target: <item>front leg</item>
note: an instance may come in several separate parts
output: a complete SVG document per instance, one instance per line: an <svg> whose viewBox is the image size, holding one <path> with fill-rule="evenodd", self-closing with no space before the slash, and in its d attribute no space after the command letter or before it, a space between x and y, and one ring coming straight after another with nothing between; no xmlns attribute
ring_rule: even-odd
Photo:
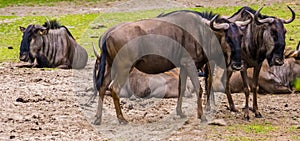
<svg viewBox="0 0 300 141"><path fill-rule="evenodd" d="M258 109L257 98L257 90L259 75L261 68L262 63L261 63L256 67L254 68L253 79L254 83L254 87L252 88L253 92L253 112L255 113L255 117L258 118L263 118L263 117L259 111Z"/></svg>
<svg viewBox="0 0 300 141"><path fill-rule="evenodd" d="M247 72L246 68L245 70L240 71L242 79L243 79L243 84L244 88L245 98L246 102L245 100L244 115L244 119L248 121L250 120L249 113L249 96L250 94L249 85L247 73Z"/></svg>
<svg viewBox="0 0 300 141"><path fill-rule="evenodd" d="M230 83L230 79L231 77L233 72L228 70L227 71L226 83L225 92L228 100L229 106L230 111L237 112L239 111L235 108L235 104L234 104L231 94L230 85L229 81Z"/></svg>

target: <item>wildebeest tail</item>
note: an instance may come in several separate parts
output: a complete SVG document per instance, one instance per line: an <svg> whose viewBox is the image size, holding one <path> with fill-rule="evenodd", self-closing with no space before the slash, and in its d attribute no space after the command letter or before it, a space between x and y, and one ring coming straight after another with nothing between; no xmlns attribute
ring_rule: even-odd
<svg viewBox="0 0 300 141"><path fill-rule="evenodd" d="M103 79L105 74L106 60L107 52L106 41L105 39L102 45L102 51L100 59L100 64L98 68L98 76L96 82L96 87L98 91L99 89L103 83Z"/></svg>

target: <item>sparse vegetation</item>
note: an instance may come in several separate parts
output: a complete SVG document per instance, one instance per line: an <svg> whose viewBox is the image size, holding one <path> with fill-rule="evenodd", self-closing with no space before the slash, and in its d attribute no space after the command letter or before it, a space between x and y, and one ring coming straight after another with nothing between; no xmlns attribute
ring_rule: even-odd
<svg viewBox="0 0 300 141"><path fill-rule="evenodd" d="M87 14L67 15L52 17L47 17L50 19L57 19L62 24L70 27L70 30L79 43L87 49L89 53L89 56L93 56L91 43L94 42L96 46L98 38L91 38L91 36L95 37L99 37L108 27L115 25L122 22L126 22L149 18L154 17L163 12L168 12L176 9L165 10L159 9L157 10L153 10L133 12L111 13ZM0 23L0 38L4 40L0 40L0 53L4 55L0 55L0 62L7 61L18 61L19 44L20 44L22 34L19 30L19 26L26 26L29 24L42 24L46 21L44 16L25 16L11 22L5 23ZM286 26L288 31L286 39L287 47L291 47L295 48L300 36L300 27L299 17L292 23L287 25ZM291 14L285 6L281 5L276 5L264 8L262 12L264 14L275 15L286 19L290 18ZM237 11L240 7L236 6L234 7L202 8L191 8L191 10L202 11L212 11L219 14L224 15L230 15ZM0 21L17 18L17 16L0 16ZM105 28L91 29L91 26L99 25L97 24L102 24L106 26ZM6 48L10 46L14 47L10 51ZM259 6L254 5L255 6L250 6L257 9ZM300 10L300 7L292 7L294 8Z"/></svg>

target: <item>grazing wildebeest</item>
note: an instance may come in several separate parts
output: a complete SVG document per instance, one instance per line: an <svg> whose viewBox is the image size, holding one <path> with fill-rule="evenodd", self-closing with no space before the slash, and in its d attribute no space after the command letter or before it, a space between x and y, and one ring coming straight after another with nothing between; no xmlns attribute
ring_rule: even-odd
<svg viewBox="0 0 300 141"><path fill-rule="evenodd" d="M255 113L255 117L259 118L263 117L258 109L257 100L257 92L258 78L261 67L264 60L266 59L270 67L274 65L279 66L283 64L283 60L284 58L283 54L285 47L285 38L286 30L284 25L292 22L295 18L295 14L293 10L289 7L288 7L292 14L292 16L289 20L285 20L278 18L270 16L260 14L261 8L257 11L254 10L249 7L243 7L237 12L232 16L228 18L232 22L236 20L246 20L250 17L254 15L254 22L249 25L245 31L243 40L242 49L242 58L245 64L245 69L241 73L242 79L243 77L244 90L246 98L245 107L245 113L244 118L249 121L249 104L248 106L249 98L249 84L247 80L247 68L253 67L254 67L253 78L253 112ZM227 95L229 100L230 110L237 111L232 100L231 95ZM230 89L226 89L226 93L230 93ZM248 10L250 12L244 12Z"/></svg>
<svg viewBox="0 0 300 141"><path fill-rule="evenodd" d="M22 40L20 48L20 60L23 61L32 63L34 67L43 67L56 68L69 69L73 68L76 69L80 69L84 68L87 62L88 56L86 50L77 43L74 38L69 31L65 26L61 26L55 19L51 21L47 21L43 26L31 24L26 28L20 26L20 30L24 33L23 34ZM36 58L36 64L33 64L35 60Z"/></svg>
<svg viewBox="0 0 300 141"><path fill-rule="evenodd" d="M176 66L180 67L179 84L178 89L180 93L176 108L177 114L183 117L184 115L181 110L182 96L185 90L187 76L189 76L198 96L197 101L198 107L197 114L200 119L203 113L201 97L202 93L196 71L211 59L220 60L224 62L223 53L224 52L229 65L233 69L241 69L241 60L239 52L240 44L238 44L242 34L237 24L228 22L211 17L212 22L207 19L202 17L199 13L192 11L176 11L156 18L129 23L124 24L114 27L102 35L99 42L100 47L102 50L102 55L100 56L95 52L97 57L95 67L99 71L94 73L94 78L96 78L96 86L100 96L99 98L95 124L101 124L103 101L105 91L112 80L113 79L120 81L120 77L127 77L132 66L145 73L154 74L161 73L172 69ZM127 123L122 114L120 107L118 94L126 79L116 83L118 87L113 87L111 91L115 106L118 119L120 123ZM214 33L208 28L207 24L211 26L213 30L218 33L216 37ZM236 22L242 25L248 24L246 22ZM115 64L118 69L114 70L113 68ZM115 61L120 58L120 63ZM219 45L219 41L222 45L222 49ZM116 71L115 75L111 70ZM151 42L147 42L150 38ZM125 54L120 55L120 52ZM121 58L117 57L122 56Z"/></svg>
<svg viewBox="0 0 300 141"><path fill-rule="evenodd" d="M266 60L263 62L259 76L258 83L258 93L266 93L277 94L292 93L293 91L292 84L295 79L300 76L300 55L299 44L296 51L289 48L285 50L284 54L285 56L284 64L281 66L274 66L270 67L267 62ZM232 93L236 93L243 92L243 86L239 84L243 83L240 74L236 72L234 72L231 77L230 82L231 91ZM250 85L250 86L253 85L253 69L251 68L247 70L248 77L247 78ZM214 90L217 91L223 91L223 88L216 85L221 85L214 82L214 86L216 86ZM221 75L223 74L218 74Z"/></svg>

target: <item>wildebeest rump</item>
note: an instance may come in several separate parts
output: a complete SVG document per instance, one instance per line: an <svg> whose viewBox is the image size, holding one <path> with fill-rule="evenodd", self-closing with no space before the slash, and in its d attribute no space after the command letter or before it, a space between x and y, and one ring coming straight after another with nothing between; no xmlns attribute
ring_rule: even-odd
<svg viewBox="0 0 300 141"><path fill-rule="evenodd" d="M176 66L180 67L180 76L182 81L179 81L179 91L181 94L185 86L186 77L189 76L194 86L200 89L196 89L196 93L199 94L197 102L198 106L198 117L201 117L203 113L201 97L202 91L200 88L195 65L200 69L208 60L208 56L217 57L209 59L223 60L224 63L223 53L217 39L211 31L204 26L203 19L198 15L191 12L179 12L168 16L123 24L114 28L102 35L100 42L100 47L102 50L102 55L97 57L98 63L94 65L99 69L96 75L97 79L97 89L100 95L98 103L98 107L95 124L100 124L101 120L103 103L103 99L105 91L112 80L118 80L117 77L127 77L129 71L132 66L136 67L140 71L152 74L168 71ZM112 94L118 118L120 123L127 123L122 114L119 103L119 99L116 93L120 93L116 87L113 87ZM112 72L116 60L120 52L125 54L119 55L124 58L119 58L122 63L116 63L116 67L123 66L121 69L116 69L117 73ZM183 114L181 110L181 102L179 99L178 101L176 111L181 117ZM121 81L123 82L117 82L122 86L125 82L126 78ZM203 50L204 46L207 50ZM144 38L137 38L142 36ZM129 57L129 59L123 56ZM146 42L141 41L146 40Z"/></svg>
<svg viewBox="0 0 300 141"><path fill-rule="evenodd" d="M259 14L262 8L257 11L254 10L249 7L243 7L237 12L232 16L228 19L232 21L239 20L245 20L254 15L254 22L248 26L244 34L243 42L242 47L242 57L245 64L245 68L254 67L253 80L253 109L255 116L259 118L263 116L261 114L258 110L257 101L257 90L258 78L261 67L264 60L267 59L267 61L270 66L283 64L283 52L285 48L285 38L286 30L283 25L290 23L295 19L295 13L289 6L292 16L289 20L285 20L278 18ZM245 96L246 96L245 113L244 118L249 121L249 103L248 105L249 97L249 93L247 77L247 68L246 70L241 71L242 79L243 77ZM231 111L237 111L232 100L231 95L227 95ZM230 93L229 88L227 92L225 93ZM248 11L253 14L251 14L244 11Z"/></svg>
<svg viewBox="0 0 300 141"><path fill-rule="evenodd" d="M20 30L24 33L23 34L22 40L20 48L20 60L26 62L28 61L33 64L36 58L36 64L33 65L36 67L43 67L68 69L72 68L76 69L80 69L84 68L87 62L88 56L86 50L77 43L69 31L65 26L61 26L56 20L52 21L47 21L43 26L31 24L26 28L20 26Z"/></svg>

